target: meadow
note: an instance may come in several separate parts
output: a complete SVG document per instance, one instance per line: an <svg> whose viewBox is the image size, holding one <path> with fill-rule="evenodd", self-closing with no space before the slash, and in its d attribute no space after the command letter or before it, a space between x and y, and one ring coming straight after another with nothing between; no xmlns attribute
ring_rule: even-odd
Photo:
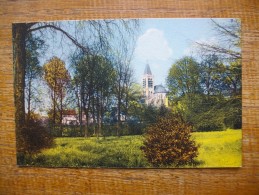
<svg viewBox="0 0 259 195"><path fill-rule="evenodd" d="M145 167L150 169L151 165L146 160L140 148L143 142L143 136L139 135L133 136L111 137L102 138L102 137L98 139L94 137L88 138L55 138L55 146L52 148L43 150L42 152L31 156L27 156L25 159L24 165L34 166L55 167L112 167L131 168L136 167L141 168ZM224 131L204 132L196 132L192 133L192 138L200 145L199 150L199 154L196 160L199 164L194 167L240 167L242 164L242 130L229 130Z"/></svg>

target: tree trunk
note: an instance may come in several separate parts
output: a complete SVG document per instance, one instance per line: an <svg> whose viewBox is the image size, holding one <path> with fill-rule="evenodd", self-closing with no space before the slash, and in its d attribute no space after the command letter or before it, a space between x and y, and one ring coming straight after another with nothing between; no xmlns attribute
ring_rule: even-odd
<svg viewBox="0 0 259 195"><path fill-rule="evenodd" d="M83 115L82 108L82 101L79 100L79 104L78 102L79 106L79 116L80 130L80 136L83 136L82 129L82 119Z"/></svg>
<svg viewBox="0 0 259 195"><path fill-rule="evenodd" d="M95 100L94 102L95 98L93 94L92 99L92 116L93 122L94 134L96 137L96 125L95 110Z"/></svg>
<svg viewBox="0 0 259 195"><path fill-rule="evenodd" d="M119 94L118 98L117 111L118 116L117 119L118 121L117 126L117 136L120 136L121 120L121 98Z"/></svg>
<svg viewBox="0 0 259 195"><path fill-rule="evenodd" d="M28 101L27 105L28 103L27 114L27 123L30 119L31 111L31 81L27 84L29 84L28 89L28 100L27 103Z"/></svg>
<svg viewBox="0 0 259 195"><path fill-rule="evenodd" d="M100 111L100 132L101 130L100 135L101 133L104 138L105 136L105 132L103 132L103 130L102 125L103 127L102 123L103 125L104 111L104 97L103 92L101 92L101 96Z"/></svg>
<svg viewBox="0 0 259 195"><path fill-rule="evenodd" d="M89 109L85 109L86 122L85 126L84 137L88 137L88 133L89 121Z"/></svg>
<svg viewBox="0 0 259 195"><path fill-rule="evenodd" d="M13 24L13 54L14 76L14 96L15 112L16 132L20 132L21 128L25 125L25 108L24 99L25 77L26 57L26 53L25 42L27 31L27 29L26 24Z"/></svg>
<svg viewBox="0 0 259 195"><path fill-rule="evenodd" d="M82 126L83 128L82 123L82 119L83 115L82 111L83 107L82 102L82 96L81 92L79 96L78 92L77 90L76 92L77 104L79 112L79 117L78 121L79 119L80 134L81 138L83 136L83 132L82 131L83 129ZM76 89L78 90L78 88Z"/></svg>
<svg viewBox="0 0 259 195"><path fill-rule="evenodd" d="M97 95L96 99L97 97L96 106L97 120L97 133L96 131L97 135L97 138L99 138L100 132L100 125L101 127L100 123L101 119L100 121L100 99L99 94L97 91Z"/></svg>
<svg viewBox="0 0 259 195"><path fill-rule="evenodd" d="M60 135L62 138L63 130L63 126L62 122L63 114L63 91L61 87L61 97L60 104L61 102L60 109L60 121L59 119L60 127Z"/></svg>
<svg viewBox="0 0 259 195"><path fill-rule="evenodd" d="M86 123L84 127L84 137L88 137L88 133L89 121L89 110L90 104L90 100L89 98L87 105L87 109L86 107L86 103L84 99L83 104L84 113L86 117Z"/></svg>

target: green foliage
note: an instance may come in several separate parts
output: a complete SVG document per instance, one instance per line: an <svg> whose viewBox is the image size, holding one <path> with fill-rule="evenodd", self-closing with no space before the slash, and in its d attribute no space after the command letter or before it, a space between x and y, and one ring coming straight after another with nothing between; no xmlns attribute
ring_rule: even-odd
<svg viewBox="0 0 259 195"><path fill-rule="evenodd" d="M75 99L77 103L78 110L82 113L82 110L86 116L94 116L97 120L98 125L96 134L99 134L100 126L100 120L102 123L105 114L109 114L108 109L111 105L112 89L113 81L115 77L114 70L110 61L106 57L101 55L97 55L89 56L83 53L79 53L72 58L72 65L75 70L74 82L75 92ZM87 130L89 133L89 125L87 122ZM87 132L85 132L86 137ZM94 123L97 121L95 120ZM81 119L78 120L81 121Z"/></svg>
<svg viewBox="0 0 259 195"><path fill-rule="evenodd" d="M141 119L143 119L141 120L148 124L156 123L159 118L162 117L166 116L171 113L171 110L163 105L159 107L156 107L152 105L143 105L142 115Z"/></svg>
<svg viewBox="0 0 259 195"><path fill-rule="evenodd" d="M195 93L199 91L200 91L199 78L200 80L200 73L199 66L195 59L191 57L186 56L176 61L172 66L169 71L169 73L167 79L167 84L169 88L170 92L171 95L175 97L176 96L180 96L189 93Z"/></svg>
<svg viewBox="0 0 259 195"><path fill-rule="evenodd" d="M191 164L195 163L195 159L198 155L198 147L192 139L191 141L191 126L184 122L182 118L178 114L173 116L169 116L159 119L158 122L148 127L144 142L144 146L141 148L145 154L145 156L150 163L155 167L172 166L172 165L177 167L182 165Z"/></svg>
<svg viewBox="0 0 259 195"><path fill-rule="evenodd" d="M193 131L215 131L224 130L227 128L240 129L242 125L241 102L241 98L235 97L224 98L223 96L215 95L214 96L210 95L210 96L199 94L195 94L191 96L191 100L188 96L181 97L177 102L173 104L174 112L181 113L186 121L193 125Z"/></svg>
<svg viewBox="0 0 259 195"><path fill-rule="evenodd" d="M218 96L208 96L200 94L194 94L190 96L185 96L181 98L180 99L175 105L175 109L177 112L182 114L185 120L192 124L194 132L195 131L213 131L224 130L225 128L224 120L225 118L225 113L223 109L224 107L223 105L225 101L221 98Z"/></svg>
<svg viewBox="0 0 259 195"><path fill-rule="evenodd" d="M167 82L169 90L169 100L174 112L181 113L186 121L193 125L195 131L208 131L223 130L227 128L233 128L237 129L241 128L242 122L241 101L242 103L241 93L242 87L241 82L242 78L241 69L240 30L240 21L236 19L223 23L213 20L211 20L218 37L219 43L211 43L197 42L197 48L201 59L198 64L192 57L185 57L178 60L172 64L167 78Z"/></svg>
<svg viewBox="0 0 259 195"><path fill-rule="evenodd" d="M200 71L201 77L200 84L204 94L208 96L213 95L219 95L223 92L226 91L226 87L227 87L225 83L226 72L226 68L224 64L219 59L215 54L211 54L213 55L208 55L204 56L200 64Z"/></svg>
<svg viewBox="0 0 259 195"><path fill-rule="evenodd" d="M186 59L181 59L172 65L167 80L170 90L170 104L174 112L179 113L183 116L186 121L193 125L194 131L211 131L224 130L227 128L241 128L242 119L241 118L241 63L239 59L227 65L223 64L215 54L204 56L200 64L197 64L196 70L200 72L196 74L190 73L193 71L192 62ZM197 78L193 84L190 83L191 78ZM184 71L180 72L183 68ZM195 74L198 77L194 77Z"/></svg>
<svg viewBox="0 0 259 195"><path fill-rule="evenodd" d="M140 101L143 96L143 90L142 86L136 83L134 83L130 85L128 92L128 104L127 113L128 117L132 117L140 121L142 117L143 113L143 108L144 106Z"/></svg>
<svg viewBox="0 0 259 195"><path fill-rule="evenodd" d="M228 98L225 102L225 107L224 105L223 110L225 114L225 116L224 120L226 127L234 129L238 129L242 128L242 102L241 95L239 96L232 97Z"/></svg>
<svg viewBox="0 0 259 195"><path fill-rule="evenodd" d="M238 96L236 97L241 96L241 92L242 86L241 82L242 80L242 70L241 59L237 59L239 60L232 61L229 66L226 66L226 73L225 82L228 88L229 93L227 94L233 97Z"/></svg>

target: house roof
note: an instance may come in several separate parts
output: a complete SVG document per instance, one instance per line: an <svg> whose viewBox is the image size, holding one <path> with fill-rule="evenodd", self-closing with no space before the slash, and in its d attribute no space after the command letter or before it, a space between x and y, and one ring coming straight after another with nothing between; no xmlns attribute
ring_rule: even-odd
<svg viewBox="0 0 259 195"><path fill-rule="evenodd" d="M152 74L149 64L146 64L145 70L144 71L144 75L147 74L148 75L152 75Z"/></svg>
<svg viewBox="0 0 259 195"><path fill-rule="evenodd" d="M63 115L76 115L76 111L71 109L69 110L63 110Z"/></svg>
<svg viewBox="0 0 259 195"><path fill-rule="evenodd" d="M165 87L164 87L161 85L158 85L154 86L154 93L167 93L168 92Z"/></svg>

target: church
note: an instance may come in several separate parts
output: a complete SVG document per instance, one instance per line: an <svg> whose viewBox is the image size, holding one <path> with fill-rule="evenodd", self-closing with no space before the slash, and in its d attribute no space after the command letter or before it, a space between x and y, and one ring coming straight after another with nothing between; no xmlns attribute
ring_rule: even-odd
<svg viewBox="0 0 259 195"><path fill-rule="evenodd" d="M168 101L167 94L168 92L164 86L160 85L154 85L154 77L152 74L149 64L147 64L144 71L143 80L143 86L142 84L143 90L143 96L146 104L149 105L153 105L157 107L159 107L163 105L167 107L168 107Z"/></svg>

